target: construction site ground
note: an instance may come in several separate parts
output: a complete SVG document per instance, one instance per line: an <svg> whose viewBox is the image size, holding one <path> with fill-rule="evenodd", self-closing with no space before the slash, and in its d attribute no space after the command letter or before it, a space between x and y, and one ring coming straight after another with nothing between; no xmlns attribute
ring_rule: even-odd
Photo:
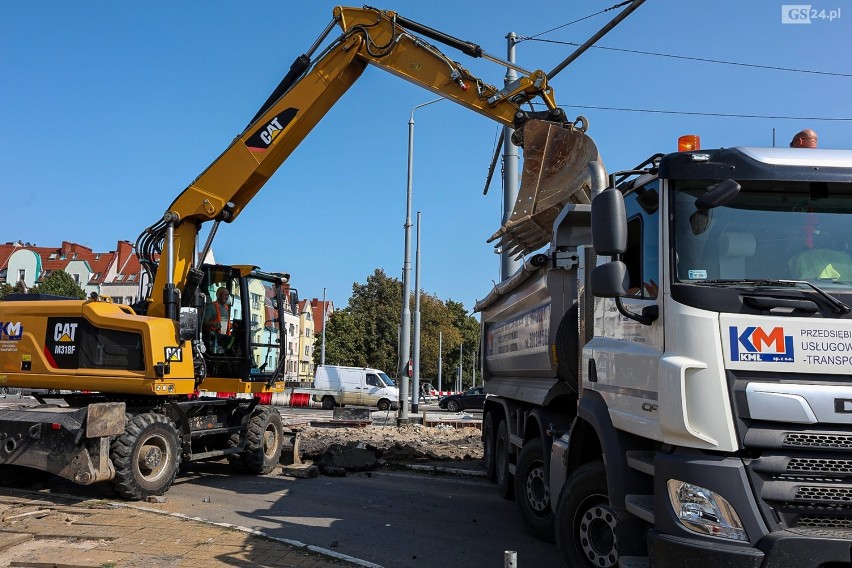
<svg viewBox="0 0 852 568"><path fill-rule="evenodd" d="M252 529L208 521L144 503L127 503L111 497L108 490L99 491L103 498L91 498L91 492L80 492L82 497L45 488L43 476L4 476L0 490L0 567L43 568L96 568L190 566L298 567L303 568L375 565L305 543L272 538ZM291 427L300 432L301 458L308 461L319 460L329 448L356 445L363 451L376 453L376 463L370 467L394 466L478 475L482 472L480 431L473 424L440 424L436 426L375 424L359 427L340 427L327 420L309 421L287 418L287 411L282 411ZM456 416L464 423L469 416Z"/></svg>

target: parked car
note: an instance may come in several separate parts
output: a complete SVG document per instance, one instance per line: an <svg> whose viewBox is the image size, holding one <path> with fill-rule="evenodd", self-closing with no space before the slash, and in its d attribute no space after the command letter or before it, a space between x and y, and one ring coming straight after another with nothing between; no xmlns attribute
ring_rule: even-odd
<svg viewBox="0 0 852 568"><path fill-rule="evenodd" d="M466 409L483 409L486 396L484 391L484 387L476 387L460 393L443 397L438 404L440 408L449 410L451 412L456 412Z"/></svg>

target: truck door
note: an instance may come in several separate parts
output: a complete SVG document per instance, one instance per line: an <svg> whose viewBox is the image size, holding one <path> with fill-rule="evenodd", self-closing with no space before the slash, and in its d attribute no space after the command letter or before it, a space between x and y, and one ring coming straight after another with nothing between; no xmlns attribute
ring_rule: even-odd
<svg viewBox="0 0 852 568"><path fill-rule="evenodd" d="M595 298L595 338L590 343L596 363L597 383L586 383L603 395L611 412L616 412L623 428L652 438L659 434L658 411L658 379L661 357L664 350L663 318L659 317L649 325L629 319L618 312L613 299ZM659 180L655 179L625 196L628 234L627 251L621 258L627 266L629 274L628 295L622 299L625 308L634 313L642 313L643 309L656 306L662 309L660 241ZM584 360L590 355L587 351Z"/></svg>
<svg viewBox="0 0 852 568"><path fill-rule="evenodd" d="M255 380L266 380L275 370L279 363L279 359L282 355L280 335L281 328L280 324L281 300L279 289L274 283L250 276L247 280L249 321L250 363L250 379Z"/></svg>

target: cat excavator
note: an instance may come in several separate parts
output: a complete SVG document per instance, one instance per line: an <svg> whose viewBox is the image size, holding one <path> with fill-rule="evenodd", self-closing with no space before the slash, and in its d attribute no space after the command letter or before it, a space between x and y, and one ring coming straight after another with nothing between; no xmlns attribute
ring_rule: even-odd
<svg viewBox="0 0 852 568"><path fill-rule="evenodd" d="M537 182L520 190L535 202L537 187L558 185L561 169L545 159L560 153L547 146L554 131L563 146L577 129L556 104L544 71L530 72L486 54L478 45L463 41L389 11L372 8L335 7L332 21L305 54L299 56L245 129L169 206L162 217L140 234L135 248L150 285L143 300L133 306L34 294L8 294L0 303L0 382L1 386L72 391L61 405L43 403L32 407L0 410L0 464L41 469L83 485L110 480L120 495L131 500L162 494L173 484L180 462L227 458L237 467L260 475L277 466L287 437L278 411L258 400L284 389L285 331L283 313L299 301L289 287L289 274L264 272L252 265L203 265L220 223L232 223L277 169L369 65L383 69L498 122L517 129L513 141L524 148L525 161L535 165ZM502 87L487 84L442 52L430 41L518 70L520 78ZM510 228L515 236L535 227L535 214ZM198 397L199 390L239 394L231 398ZM199 247L200 229L212 222L205 244ZM325 42L335 28L342 30L335 40Z"/></svg>

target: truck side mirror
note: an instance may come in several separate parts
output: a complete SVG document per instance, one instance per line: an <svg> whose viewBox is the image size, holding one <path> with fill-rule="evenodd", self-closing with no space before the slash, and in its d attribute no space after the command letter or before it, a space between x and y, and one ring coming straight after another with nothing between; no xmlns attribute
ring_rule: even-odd
<svg viewBox="0 0 852 568"><path fill-rule="evenodd" d="M629 278L626 264L620 261L613 261L596 267L592 271L590 277L590 284L593 295L598 297L609 298L616 298L626 296L629 284Z"/></svg>
<svg viewBox="0 0 852 568"><path fill-rule="evenodd" d="M627 246L627 230L626 213L623 195L616 189L606 189L592 200L591 215L592 243L597 254L606 256L610 256L625 253Z"/></svg>

